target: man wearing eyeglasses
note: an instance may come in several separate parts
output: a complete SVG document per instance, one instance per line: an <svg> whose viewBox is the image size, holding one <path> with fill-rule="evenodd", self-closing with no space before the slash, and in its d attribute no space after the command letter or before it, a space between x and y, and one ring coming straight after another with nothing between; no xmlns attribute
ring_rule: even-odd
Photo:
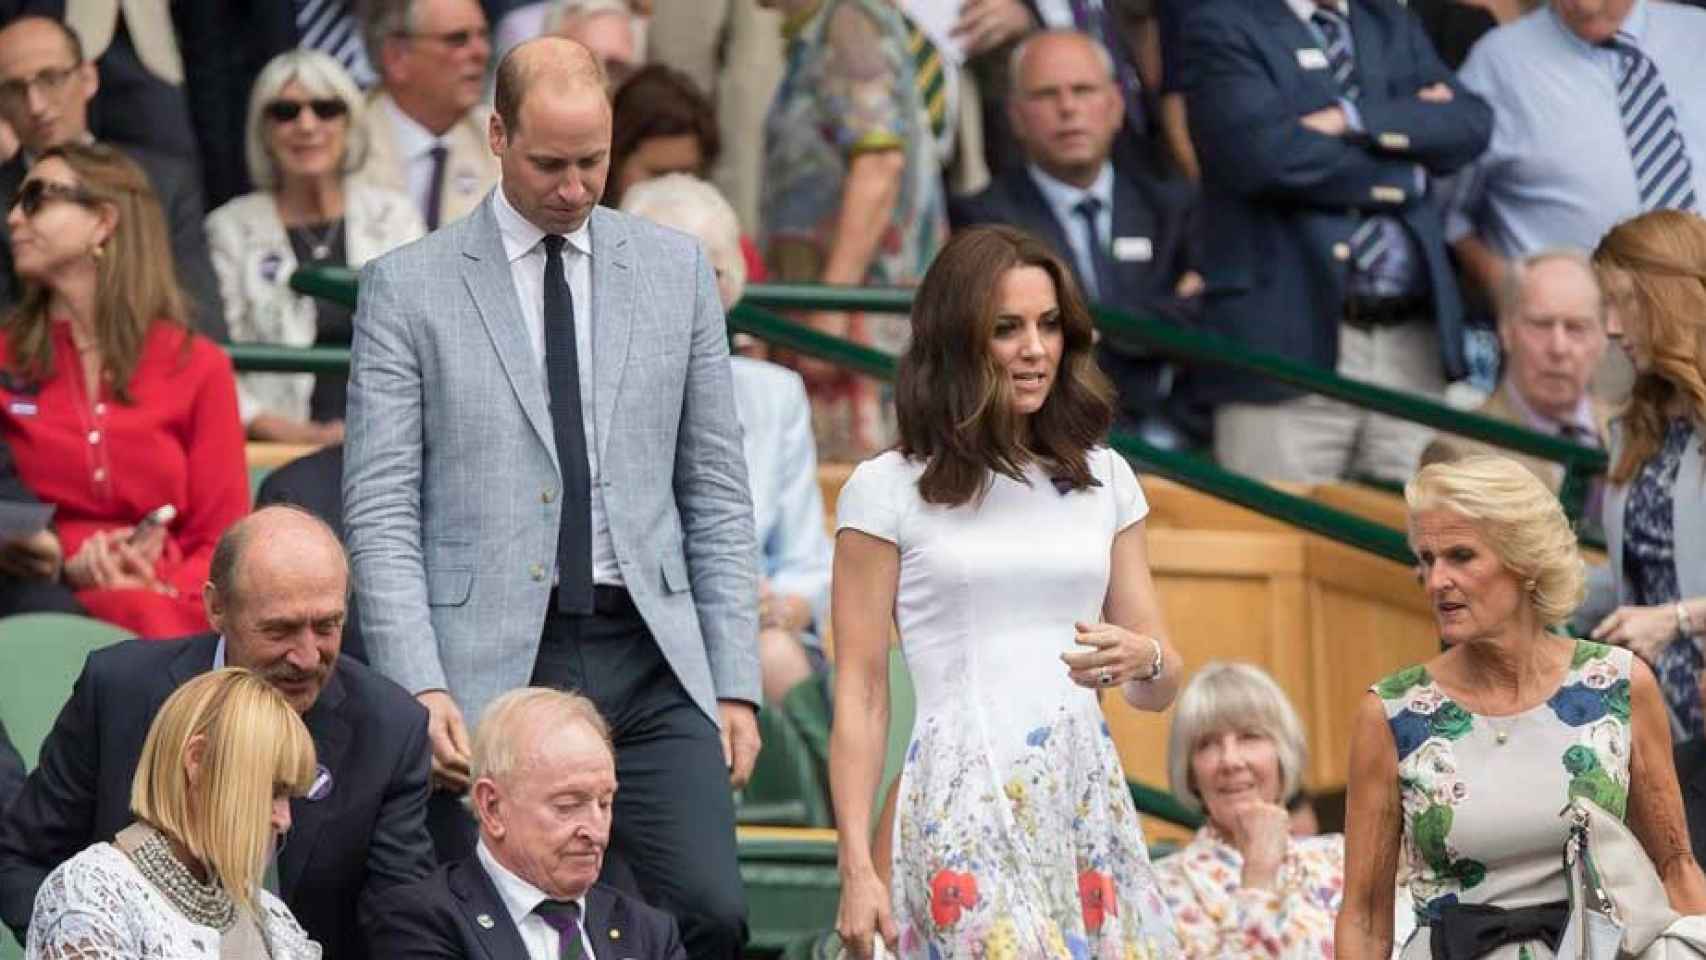
<svg viewBox="0 0 1706 960"><path fill-rule="evenodd" d="M491 109L481 102L491 50L487 21L476 0L376 0L368 6L363 29L370 57L381 75L381 85L364 118L371 150L360 176L374 185L406 193L415 199L429 231L468 214L498 179L498 163L485 142Z"/></svg>
<svg viewBox="0 0 1706 960"><path fill-rule="evenodd" d="M16 154L0 165L0 198L10 202L35 156L47 148L68 143L94 141L88 125L89 103L99 88L96 67L84 58L79 37L59 21L34 15L16 18L0 30L0 117L12 126L21 146ZM194 305L193 326L221 343L228 339L224 314L208 251L203 222L205 212L196 170L180 159L125 145L123 150L142 167L156 193L168 223L179 282ZM7 232L0 225L0 307L9 306L19 295Z"/></svg>

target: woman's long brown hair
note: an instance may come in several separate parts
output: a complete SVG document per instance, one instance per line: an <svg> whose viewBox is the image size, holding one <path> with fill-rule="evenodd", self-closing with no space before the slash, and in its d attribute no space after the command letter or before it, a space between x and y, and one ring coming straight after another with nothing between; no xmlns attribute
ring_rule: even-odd
<svg viewBox="0 0 1706 960"><path fill-rule="evenodd" d="M71 144L45 150L37 161L56 157L68 166L96 206L109 206L116 212L116 223L96 262L95 331L101 363L119 400L130 403L129 384L141 357L148 330L156 322L186 325L186 301L178 285L168 232L159 202L144 172L117 149L101 145ZM48 380L55 374L50 288L26 279L20 301L5 322L8 347L15 370L35 382Z"/></svg>
<svg viewBox="0 0 1706 960"><path fill-rule="evenodd" d="M937 256L913 300L911 342L899 362L896 391L901 453L927 463L918 485L921 497L929 503L958 507L984 494L996 473L1022 481L1027 464L1040 461L1075 490L1097 485L1086 458L1090 449L1104 441L1113 417L1113 388L1093 359L1093 329L1087 306L1068 267L1042 243L1023 231L1003 226L985 226L958 232ZM1048 273L1054 284L1065 343L1056 379L1042 407L1025 422L1014 410L1012 385L990 350L999 306L999 287L1004 274L1017 267L1036 267Z"/></svg>
<svg viewBox="0 0 1706 960"><path fill-rule="evenodd" d="M1623 416L1624 443L1608 475L1612 483L1625 484L1662 448L1668 414L1679 398L1690 412L1697 431L1706 429L1706 296L1706 219L1675 210L1655 210L1618 224L1601 241L1592 258L1608 293L1627 291L1633 296L1611 308L1636 313L1635 318L1625 318L1625 337L1631 320L1639 327L1652 367L1638 374Z"/></svg>

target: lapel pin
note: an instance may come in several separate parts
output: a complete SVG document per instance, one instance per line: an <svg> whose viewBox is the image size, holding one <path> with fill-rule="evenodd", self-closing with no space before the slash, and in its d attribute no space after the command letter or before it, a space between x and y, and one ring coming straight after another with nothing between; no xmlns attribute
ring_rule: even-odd
<svg viewBox="0 0 1706 960"><path fill-rule="evenodd" d="M323 765L317 765L316 775L305 797L309 802L317 802L325 799L332 792L333 779L329 770Z"/></svg>
<svg viewBox="0 0 1706 960"><path fill-rule="evenodd" d="M495 927L495 922L489 914L482 913L476 916L476 922L482 929L490 930Z"/></svg>

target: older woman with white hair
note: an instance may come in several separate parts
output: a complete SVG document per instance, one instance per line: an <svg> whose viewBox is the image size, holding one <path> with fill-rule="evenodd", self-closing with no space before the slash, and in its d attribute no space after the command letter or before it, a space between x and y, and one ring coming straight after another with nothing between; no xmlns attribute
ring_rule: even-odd
<svg viewBox="0 0 1706 960"><path fill-rule="evenodd" d="M419 214L408 197L349 179L367 154L362 95L342 66L324 53L301 48L276 56L261 72L251 93L246 130L246 158L252 180L262 189L231 200L207 216L207 233L232 341L297 346L349 346L352 334L352 312L347 307L292 292L287 282L299 266L355 267L425 233ZM239 377L239 407L249 439L318 445L341 442L347 378L343 375L251 373Z"/></svg>
<svg viewBox="0 0 1706 960"><path fill-rule="evenodd" d="M1200 669L1179 694L1169 732L1168 768L1172 791L1187 807L1203 812L1208 820L1184 849L1156 864L1157 877L1171 908L1183 956L1205 960L1230 956L1317 957L1333 955L1333 928L1343 887L1344 851L1342 835L1292 837L1287 803L1299 793L1307 754L1302 726L1292 704L1274 680L1258 667L1241 663L1213 662Z"/></svg>
<svg viewBox="0 0 1706 960"><path fill-rule="evenodd" d="M1585 591L1585 574L1574 534L1555 496L1529 471L1508 457L1476 456L1424 467L1406 486L1410 546L1445 652L1371 686L1353 723L1347 804L1346 890L1335 936L1339 956L1384 956L1393 944L1392 907L1395 874L1404 863L1419 928L1403 949L1403 957L1550 959L1570 910L1563 852L1570 822L1559 813L1574 797L1586 797L1627 823L1656 868L1671 906L1687 916L1706 912L1706 881L1691 852L1672 757L1664 699L1652 670L1627 650L1552 632L1579 606Z"/></svg>
<svg viewBox="0 0 1706 960"><path fill-rule="evenodd" d="M760 662L766 700L777 703L794 685L828 668L818 633L827 622L832 547L825 529L809 405L801 377L784 367L735 355L731 360L735 401L741 425L764 576L760 593ZM692 234L706 247L725 311L740 300L747 271L740 247L740 227L735 213L714 186L687 174L670 174L635 184L623 197L622 210Z"/></svg>

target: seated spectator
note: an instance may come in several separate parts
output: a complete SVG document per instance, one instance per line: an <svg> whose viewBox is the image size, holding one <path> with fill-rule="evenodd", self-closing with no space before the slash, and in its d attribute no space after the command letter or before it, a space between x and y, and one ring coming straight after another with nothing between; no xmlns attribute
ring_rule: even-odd
<svg viewBox="0 0 1706 960"><path fill-rule="evenodd" d="M979 196L950 205L955 226L998 222L1023 227L1050 245L1070 265L1092 301L1144 314L1156 312L1187 322L1194 319L1202 278L1191 269L1196 256L1189 233L1194 198L1188 186L1156 180L1145 171L1121 169L1113 160L1112 147L1124 115L1112 59L1105 48L1084 33L1052 29L1029 36L1014 50L1008 95L1011 127L1028 163L1007 169ZM1097 358L1118 388L1121 412L1151 443L1173 450L1189 445L1186 427L1191 419L1180 395L1175 396L1176 369L1137 343L1111 336L1101 341Z"/></svg>
<svg viewBox="0 0 1706 960"><path fill-rule="evenodd" d="M506 692L487 706L472 747L470 804L480 824L475 855L446 864L425 880L395 888L380 897L365 919L370 955L377 957L485 960L493 955L513 958L636 957L646 960L686 960L674 918L597 881L609 841L613 798L618 786L609 729L591 700L579 695L540 686Z"/></svg>
<svg viewBox="0 0 1706 960"><path fill-rule="evenodd" d="M141 752L143 733L168 695L189 679L223 665L251 669L275 686L305 722L318 758L313 791L291 803L292 839L277 856L278 894L330 960L368 958L359 936L358 915L379 890L425 877L432 868L432 846L424 824L429 771L425 712L408 694L359 663L339 660L339 633L347 592L347 562L341 546L322 522L296 508L268 507L244 519L223 536L203 595L216 630L169 643L124 642L91 654L42 749L40 762L0 824L0 917L21 940L47 873L92 843L112 836L130 822L130 785Z"/></svg>
<svg viewBox="0 0 1706 960"><path fill-rule="evenodd" d="M644 44L640 22L631 11L629 0L557 0L544 19L543 34L553 34L577 41L589 50L604 70L607 90L614 92L645 63Z"/></svg>
<svg viewBox="0 0 1706 960"><path fill-rule="evenodd" d="M832 546L827 536L806 392L798 374L776 365L739 356L730 358L736 410L741 426L757 534L762 552L759 609L759 652L765 700L777 704L798 682L827 673L828 663L818 634L827 623ZM746 281L735 212L712 186L683 174L671 174L639 184L627 193L622 210L695 236L707 248L725 311L739 300Z"/></svg>
<svg viewBox="0 0 1706 960"><path fill-rule="evenodd" d="M636 184L670 173L683 173L704 179L718 160L722 146L713 107L688 77L670 67L656 64L643 67L617 89L613 97L611 162L605 195L601 202L612 208L621 208L624 193ZM762 282L765 276L762 256L751 238L742 233L739 241L749 282Z"/></svg>
<svg viewBox="0 0 1706 960"><path fill-rule="evenodd" d="M79 36L57 20L31 15L12 20L0 32L0 114L17 133L20 149L0 166L0 197L15 197L28 169L49 147L92 142L88 108L99 87L95 66L85 59ZM188 311L178 316L221 343L226 339L223 311L203 229L204 210L199 175L193 164L164 154L127 146L123 152L140 166L163 208L169 233L160 237L163 248L168 242L178 281L189 296ZM10 249L0 242L0 308L12 304L21 296Z"/></svg>
<svg viewBox="0 0 1706 960"><path fill-rule="evenodd" d="M1185 21L1180 40L1190 129L1203 173L1205 317L1208 328L1253 349L1393 389L1434 396L1468 373L1463 350L1463 309L1428 182L1473 161L1486 144L1493 118L1486 103L1457 84L1409 13L1395 4L1358 0L1327 7L1301 0L1197 4ZM1361 474L1400 480L1410 475L1431 434L1423 427L1256 378L1222 372L1193 381L1202 400L1214 404L1215 456L1229 470L1274 479L1313 484Z"/></svg>
<svg viewBox="0 0 1706 960"><path fill-rule="evenodd" d="M1609 410L1589 393L1589 385L1606 347L1605 304L1592 266L1584 252L1558 249L1519 258L1505 274L1500 288L1498 333L1505 363L1498 391L1477 411L1481 414L1592 447L1606 446ZM1422 456L1423 465L1477 453L1498 452L1484 444L1443 435L1429 444ZM1556 492L1562 483L1562 467L1550 461L1510 454Z"/></svg>
<svg viewBox="0 0 1706 960"><path fill-rule="evenodd" d="M1209 820L1184 849L1156 863L1157 879L1169 904L1184 957L1207 960L1246 955L1250 944L1290 944L1295 955L1330 956L1344 873L1342 835L1293 837L1286 802L1300 791L1307 756L1302 726L1287 696L1265 672L1247 664L1218 662L1203 665L1185 686L1177 700L1168 738L1168 768L1172 791L1191 809L1203 811Z"/></svg>
<svg viewBox="0 0 1706 960"><path fill-rule="evenodd" d="M212 957L263 960L317 960L322 954L281 901L261 885L270 859L291 826L290 798L305 796L316 783L315 748L305 726L280 693L257 673L228 667L191 679L167 698L147 730L129 792L133 823L78 853L47 876L35 901L26 946L27 960L69 960L73 958Z"/></svg>
<svg viewBox="0 0 1706 960"><path fill-rule="evenodd" d="M0 350L0 427L24 482L38 497L57 506L53 526L66 558L64 577L90 614L152 638L207 629L199 596L216 540L248 507L248 479L230 361L220 349L187 329L159 206L139 166L111 147L70 145L48 148L32 167L7 217L12 254L24 295L7 320ZM164 507L172 507L176 517L160 517Z"/></svg>
<svg viewBox="0 0 1706 960"><path fill-rule="evenodd" d="M1637 213L1661 207L1696 211L1706 190L1706 112L1682 99L1706 87L1706 62L1698 54L1706 38L1706 12L1679 4L1631 0L1557 0L1489 33L1473 50L1459 75L1460 83L1493 106L1494 121L1488 149L1451 183L1445 232L1467 274L1489 295L1498 290L1509 260L1558 245L1591 250L1613 225ZM1621 104L1656 104L1633 128ZM1633 158L1651 153L1661 159L1637 169Z"/></svg>
<svg viewBox="0 0 1706 960"><path fill-rule="evenodd" d="M917 284L947 235L940 152L932 135L932 116L917 84L908 30L896 8L885 0L765 0L787 17L787 70L773 100L766 127L765 195L761 242L770 276L781 281L851 285L908 286ZM893 412L874 382L818 361L799 361L814 404L814 431L822 456L837 460L864 459L894 439ZM814 328L895 354L904 346L910 326L907 316L817 311L805 317Z"/></svg>
<svg viewBox="0 0 1706 960"><path fill-rule="evenodd" d="M420 215L406 195L349 178L365 159L367 130L362 121L364 99L344 69L330 56L302 48L276 57L263 69L252 92L248 111L246 152L252 180L262 189L232 200L208 215L207 231L232 339L236 342L349 347L352 335L350 307L293 292L287 282L299 266L356 267L424 233ZM347 374L249 373L238 378L239 408L249 439L315 445L342 442Z"/></svg>
<svg viewBox="0 0 1706 960"><path fill-rule="evenodd" d="M406 194L414 201L428 231L471 212L498 181L498 162L488 143L490 108L482 104L491 49L487 23L477 0L374 0L364 4L363 28L370 57L381 77L380 91L371 98L363 120L369 152L358 176L375 186Z"/></svg>

